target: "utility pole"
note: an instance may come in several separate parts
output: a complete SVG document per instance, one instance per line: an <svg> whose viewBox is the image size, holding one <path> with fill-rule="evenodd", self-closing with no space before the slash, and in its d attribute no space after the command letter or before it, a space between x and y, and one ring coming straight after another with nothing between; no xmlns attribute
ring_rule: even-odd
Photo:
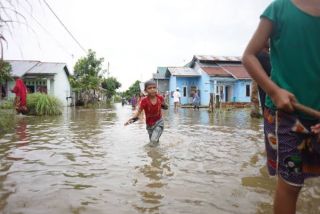
<svg viewBox="0 0 320 214"><path fill-rule="evenodd" d="M110 64L108 60L108 62L107 75L108 79L110 76Z"/></svg>

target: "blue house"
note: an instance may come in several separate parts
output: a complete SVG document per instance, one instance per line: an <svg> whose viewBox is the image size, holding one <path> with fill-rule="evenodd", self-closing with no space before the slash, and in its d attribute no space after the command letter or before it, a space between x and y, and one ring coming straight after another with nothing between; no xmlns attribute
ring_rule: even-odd
<svg viewBox="0 0 320 214"><path fill-rule="evenodd" d="M155 81L166 81L164 89L170 92L170 104L173 105L172 93L178 88L179 88L181 95L181 105L192 104L192 91L198 90L200 98L200 104L203 106L208 106L210 101L210 96L211 94L219 98L220 102L225 103L249 103L251 95L251 86L252 80L251 78L241 63L240 57L218 57L212 56L196 55L185 67L169 67L166 69L163 67L158 68L157 73L153 76Z"/></svg>
<svg viewBox="0 0 320 214"><path fill-rule="evenodd" d="M251 78L241 63L240 57L219 57L211 56L195 55L189 65L189 66L200 73L201 73L201 79L199 87L202 89L201 98L201 105L205 106L209 105L210 99L210 94L213 94L215 97L218 96L221 102L246 103L250 102L251 92L251 86L252 80Z"/></svg>
<svg viewBox="0 0 320 214"><path fill-rule="evenodd" d="M172 96L173 92L178 88L180 92L181 96L181 104L184 105L192 103L192 91L199 90L200 90L201 74L193 69L189 67L169 67L167 70L167 75L171 76L170 77L169 83L170 99L170 104L173 105L173 101Z"/></svg>

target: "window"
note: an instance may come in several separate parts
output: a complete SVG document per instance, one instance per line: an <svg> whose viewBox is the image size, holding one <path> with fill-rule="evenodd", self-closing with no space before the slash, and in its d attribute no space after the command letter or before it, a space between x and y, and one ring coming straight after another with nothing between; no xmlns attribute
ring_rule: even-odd
<svg viewBox="0 0 320 214"><path fill-rule="evenodd" d="M250 86L248 83L246 86L246 96L249 97L250 97L251 92L250 91Z"/></svg>
<svg viewBox="0 0 320 214"><path fill-rule="evenodd" d="M186 97L187 95L187 87L185 87L187 86L183 87L183 97Z"/></svg>

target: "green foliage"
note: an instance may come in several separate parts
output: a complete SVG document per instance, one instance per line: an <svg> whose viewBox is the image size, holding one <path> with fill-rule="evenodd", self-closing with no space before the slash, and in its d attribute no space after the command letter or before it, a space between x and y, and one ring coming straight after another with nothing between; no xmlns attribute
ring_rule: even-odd
<svg viewBox="0 0 320 214"><path fill-rule="evenodd" d="M40 93L34 93L32 94L28 94L27 99L27 107L29 111L29 114L34 115L42 116L43 115L59 115L63 112L61 112L62 105L59 100L55 97L46 94Z"/></svg>
<svg viewBox="0 0 320 214"><path fill-rule="evenodd" d="M6 101L1 101L0 104L0 109L14 109L14 103L13 105L14 101L12 100L4 100Z"/></svg>
<svg viewBox="0 0 320 214"><path fill-rule="evenodd" d="M128 90L123 93L123 96L127 98L131 98L132 96L140 94L141 90L140 92L140 81L138 80L134 82L135 83L131 85Z"/></svg>
<svg viewBox="0 0 320 214"><path fill-rule="evenodd" d="M102 84L101 83L102 88L106 89L106 95L108 99L109 99L116 94L116 90L121 87L121 83L120 82L119 83L117 79L113 77L110 77L106 79L103 79Z"/></svg>
<svg viewBox="0 0 320 214"><path fill-rule="evenodd" d="M89 89L95 90L99 88L102 81L102 76L104 72L103 70L102 72L102 64L105 58L101 58L97 59L95 51L89 50L87 56L85 57L80 58L76 63L74 67L74 75L69 78L70 82L71 85L75 92L76 91L82 91L91 90Z"/></svg>
<svg viewBox="0 0 320 214"><path fill-rule="evenodd" d="M13 111L8 112L7 110L0 110L0 138L2 134L4 134L9 131L14 127L16 121L15 120L15 116L14 118L15 112L13 114Z"/></svg>
<svg viewBox="0 0 320 214"><path fill-rule="evenodd" d="M12 79L11 74L11 67L10 63L7 62L0 59L0 85L5 83L7 80L11 80Z"/></svg>

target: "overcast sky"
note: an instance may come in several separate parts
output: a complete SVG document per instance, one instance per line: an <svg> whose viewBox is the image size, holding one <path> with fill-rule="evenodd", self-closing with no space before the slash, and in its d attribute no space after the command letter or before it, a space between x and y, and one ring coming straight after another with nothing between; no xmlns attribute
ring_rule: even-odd
<svg viewBox="0 0 320 214"><path fill-rule="evenodd" d="M109 61L111 75L117 78L123 85L122 90L126 89L136 80L144 81L150 79L158 66L182 66L191 60L194 55L240 56L257 25L259 21L259 16L272 0L46 0L58 16L85 49L91 49L97 52L97 57L105 57L105 69ZM71 72L75 63L79 57L85 56L85 52L76 44L49 10L42 0L29 0L32 6L21 4L18 9L27 19L27 24L17 24L11 28L11 35L7 28L3 29L8 41L8 48L5 48L5 59L21 59L60 62L66 62ZM25 21L20 18L21 23Z"/></svg>

